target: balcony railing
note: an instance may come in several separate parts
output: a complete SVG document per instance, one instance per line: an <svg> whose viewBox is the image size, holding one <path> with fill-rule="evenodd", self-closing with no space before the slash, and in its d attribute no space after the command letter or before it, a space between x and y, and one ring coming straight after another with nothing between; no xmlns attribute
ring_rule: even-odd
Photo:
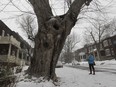
<svg viewBox="0 0 116 87"><path fill-rule="evenodd" d="M20 42L16 40L13 36L0 36L0 43L4 44L11 43L16 46L20 48Z"/></svg>
<svg viewBox="0 0 116 87"><path fill-rule="evenodd" d="M15 63L17 65L22 65L22 62L26 62L24 61L26 60L22 60L18 58L17 58L14 56L2 55L0 55L0 61L5 62L11 63ZM24 64L25 63L23 63L23 64Z"/></svg>
<svg viewBox="0 0 116 87"><path fill-rule="evenodd" d="M8 56L6 55L0 55L0 61L5 62L7 61Z"/></svg>

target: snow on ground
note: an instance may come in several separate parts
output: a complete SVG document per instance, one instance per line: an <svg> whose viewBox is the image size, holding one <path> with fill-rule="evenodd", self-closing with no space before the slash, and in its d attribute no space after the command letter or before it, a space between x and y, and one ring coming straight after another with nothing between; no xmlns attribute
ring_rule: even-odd
<svg viewBox="0 0 116 87"><path fill-rule="evenodd" d="M95 61L96 65L95 67L106 68L110 68L108 69L112 68L110 69L116 69L116 60L114 59L110 60L100 61ZM87 66L88 68L88 62L86 61L84 62L80 62L78 63L82 66Z"/></svg>
<svg viewBox="0 0 116 87"><path fill-rule="evenodd" d="M59 78L59 86L54 86L51 81L49 82L47 81L39 83L38 80L34 80L32 81L26 80L18 82L16 87L28 87L26 86L31 87L116 87L116 75L112 73L100 72L96 72L96 75L89 75L89 71L87 70L83 70L75 68L67 67L64 66L63 68L56 68L56 73ZM112 61L107 61L97 62L96 60L96 67L106 67L110 69L111 68L116 69L116 61L114 60L110 60ZM85 63L80 64L86 66L87 66L87 63L83 62Z"/></svg>
<svg viewBox="0 0 116 87"><path fill-rule="evenodd" d="M96 65L116 65L116 63L115 59L113 59L111 60L99 61L95 61ZM81 65L88 65L88 62L86 61L84 62L77 62Z"/></svg>
<svg viewBox="0 0 116 87"><path fill-rule="evenodd" d="M62 69L58 69L57 71L57 75L61 78L60 87L116 87L116 79L114 74L108 74L100 72L97 72L96 75L90 75L89 76L88 71L84 70L69 68L65 67Z"/></svg>

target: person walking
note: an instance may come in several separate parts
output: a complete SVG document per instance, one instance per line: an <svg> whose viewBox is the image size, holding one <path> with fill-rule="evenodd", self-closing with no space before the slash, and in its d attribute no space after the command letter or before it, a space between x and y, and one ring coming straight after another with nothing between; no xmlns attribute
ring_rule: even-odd
<svg viewBox="0 0 116 87"><path fill-rule="evenodd" d="M88 58L89 67L90 73L88 74L92 74L92 71L94 76L95 74L95 67L94 69L95 61L94 63L95 58L94 58L93 54L90 54Z"/></svg>

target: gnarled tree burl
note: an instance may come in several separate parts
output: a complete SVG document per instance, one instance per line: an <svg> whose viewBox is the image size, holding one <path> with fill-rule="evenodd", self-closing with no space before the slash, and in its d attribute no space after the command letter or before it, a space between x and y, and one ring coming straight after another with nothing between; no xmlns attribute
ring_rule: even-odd
<svg viewBox="0 0 116 87"><path fill-rule="evenodd" d="M51 10L51 8L49 4L49 0L29 0L29 1L32 5L35 13L37 17L38 26L38 32L36 36L35 37L35 44L33 57L31 61L31 64L28 69L28 73L31 75L41 77L39 76L45 77L49 79L55 80L56 79L55 68L57 61L62 49L67 36L69 35L72 28L75 24L77 20L77 18L80 12L81 8L85 5L89 5L92 0L75 0L71 5L67 13L61 16L54 16Z"/></svg>

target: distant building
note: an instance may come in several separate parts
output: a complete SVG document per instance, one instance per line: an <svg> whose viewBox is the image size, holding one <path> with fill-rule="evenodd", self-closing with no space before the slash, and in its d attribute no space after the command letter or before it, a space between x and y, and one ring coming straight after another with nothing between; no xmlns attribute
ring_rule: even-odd
<svg viewBox="0 0 116 87"><path fill-rule="evenodd" d="M11 30L0 20L0 64L7 64L5 63L9 64L20 65L29 64L29 63L31 56L30 57L31 51L31 46L17 33Z"/></svg>
<svg viewBox="0 0 116 87"><path fill-rule="evenodd" d="M86 61L86 55L87 57L86 53L86 49L85 48L81 48L76 51L75 52L75 59L78 61Z"/></svg>
<svg viewBox="0 0 116 87"><path fill-rule="evenodd" d="M110 36L103 39L102 40L100 43L100 51L101 59L99 60L104 60L111 59L115 58L116 60L116 34L111 36ZM93 42L92 44L87 44L82 48L75 51L77 61L78 60L79 61L86 60L88 56L89 53L93 53L96 59L97 60L98 60L97 57L97 51L96 46Z"/></svg>

